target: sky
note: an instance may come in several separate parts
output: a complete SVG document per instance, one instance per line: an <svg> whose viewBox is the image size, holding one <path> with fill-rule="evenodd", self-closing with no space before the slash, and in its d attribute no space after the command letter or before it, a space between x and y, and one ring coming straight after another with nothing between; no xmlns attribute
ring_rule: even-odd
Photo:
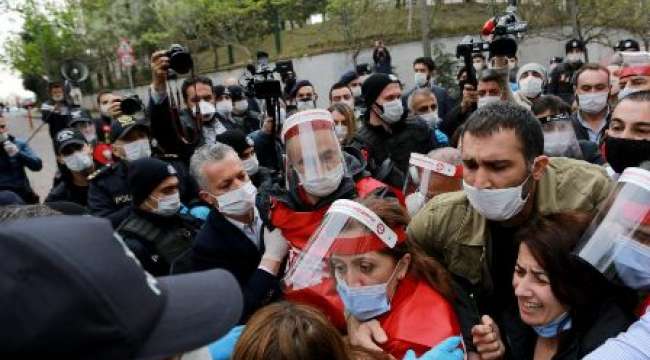
<svg viewBox="0 0 650 360"><path fill-rule="evenodd" d="M5 99L15 94L22 96L28 95L30 93L25 91L22 85L22 80L19 73L16 72L3 64L0 64L0 99ZM4 51L4 45L8 38L20 31L22 28L22 19L14 13L8 13L4 12L0 14L0 51Z"/></svg>

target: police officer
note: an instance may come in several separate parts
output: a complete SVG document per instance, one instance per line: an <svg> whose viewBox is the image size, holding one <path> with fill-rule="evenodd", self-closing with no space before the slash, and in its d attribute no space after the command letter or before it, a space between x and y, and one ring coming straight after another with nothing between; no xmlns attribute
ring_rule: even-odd
<svg viewBox="0 0 650 360"><path fill-rule="evenodd" d="M174 273L182 273L190 270L190 252L192 241L200 227L201 222L191 217L179 213L181 205L178 174L173 166L163 161L153 158L143 158L130 163L128 169L128 183L133 205L127 217L116 230L123 238L126 244L136 256L146 270L155 276L162 276Z"/></svg>
<svg viewBox="0 0 650 360"><path fill-rule="evenodd" d="M625 40L620 40L614 48L615 51L619 51L624 52L622 51L633 52L639 52L640 50L640 46L638 42L636 40L632 39L623 39Z"/></svg>
<svg viewBox="0 0 650 360"><path fill-rule="evenodd" d="M143 119L131 116L123 115L116 119L111 132L113 163L101 168L89 176L90 184L88 196L88 207L93 215L108 218L114 226L118 226L128 215L132 200L127 181L127 168L129 163L142 158L150 157L152 153L149 137L150 129ZM196 196L197 188L189 179L187 168L178 159L175 155L157 155L172 163L180 175L181 182L180 187L182 200L188 202Z"/></svg>
<svg viewBox="0 0 650 360"><path fill-rule="evenodd" d="M78 130L83 136L88 144L92 146L96 143L97 139L97 131L95 123L92 118L90 113L87 109L76 108L71 111L71 117L68 124L68 127Z"/></svg>
<svg viewBox="0 0 650 360"><path fill-rule="evenodd" d="M233 102L231 96L230 90L222 85L216 85L213 89L215 101L216 117L217 115L218 120L223 126L227 130L239 129L244 130L244 127L240 124L235 122L233 115Z"/></svg>
<svg viewBox="0 0 650 360"><path fill-rule="evenodd" d="M261 114L253 109L250 105L250 100L245 95L243 88L238 85L232 85L227 87L228 92L229 91L233 106L232 111L232 118L236 124L243 128L244 133L248 134L261 128Z"/></svg>
<svg viewBox="0 0 650 360"><path fill-rule="evenodd" d="M62 82L52 82L48 84L48 94L50 98L44 102L41 107L42 121L48 124L51 138L53 142L57 133L64 128L68 127L72 105L65 97L64 86Z"/></svg>
<svg viewBox="0 0 650 360"><path fill-rule="evenodd" d="M57 161L61 165L61 180L50 191L44 202L64 201L75 203L85 207L87 206L88 191L89 183L87 178L89 174L94 172L95 166L92 157L92 148L82 133L75 129L67 128L62 130L56 135L55 142Z"/></svg>
<svg viewBox="0 0 650 360"><path fill-rule="evenodd" d="M435 148L439 147L435 134L425 121L418 117L407 118L408 112L404 110L401 98L401 91L400 84L396 77L385 74L373 74L362 84L362 92L365 99L367 111L362 118L363 125L353 139L352 146L368 151L368 169L374 178L400 189L405 179L404 175L408 167L409 157L412 152L421 153L426 153Z"/></svg>

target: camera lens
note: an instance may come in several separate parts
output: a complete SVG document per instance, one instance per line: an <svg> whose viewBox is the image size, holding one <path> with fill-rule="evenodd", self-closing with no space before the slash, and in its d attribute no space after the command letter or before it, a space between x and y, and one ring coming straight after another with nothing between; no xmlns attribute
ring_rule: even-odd
<svg viewBox="0 0 650 360"><path fill-rule="evenodd" d="M120 103L120 109L123 114L128 115L132 115L136 113L142 109L142 105L139 99L135 96L129 96L131 97L124 98Z"/></svg>
<svg viewBox="0 0 650 360"><path fill-rule="evenodd" d="M167 54L170 60L170 68L179 74L186 74L192 69L193 65L193 61L191 56L187 50L183 46L179 45L172 45L168 51Z"/></svg>

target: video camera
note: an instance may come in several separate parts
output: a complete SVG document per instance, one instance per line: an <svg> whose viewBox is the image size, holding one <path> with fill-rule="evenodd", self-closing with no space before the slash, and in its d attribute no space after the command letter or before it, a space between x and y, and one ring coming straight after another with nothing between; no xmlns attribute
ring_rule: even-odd
<svg viewBox="0 0 650 360"><path fill-rule="evenodd" d="M244 87L248 96L254 97L258 99L282 98L282 87L281 82L274 77L274 74L278 74L282 82L289 83L296 80L292 60L277 61L274 68L268 64L268 57L260 57L260 53L258 53L258 65L256 68L253 64L249 64L246 68L250 75L245 80Z"/></svg>

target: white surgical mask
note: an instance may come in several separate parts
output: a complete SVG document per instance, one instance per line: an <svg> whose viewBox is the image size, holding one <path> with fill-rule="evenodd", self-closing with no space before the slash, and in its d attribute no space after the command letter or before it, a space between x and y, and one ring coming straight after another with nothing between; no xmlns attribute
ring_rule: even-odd
<svg viewBox="0 0 650 360"><path fill-rule="evenodd" d="M216 109L214 105L210 102L203 100L202 99L199 103L199 109L202 116L204 120L210 120L213 116L216 111ZM193 107L192 110L195 117L198 116L197 110L196 107Z"/></svg>
<svg viewBox="0 0 650 360"><path fill-rule="evenodd" d="M151 157L151 147L148 139L144 139L138 140L124 145L123 147L125 152L125 156L127 161L134 161L142 158Z"/></svg>
<svg viewBox="0 0 650 360"><path fill-rule="evenodd" d="M76 172L80 172L89 168L93 165L93 161L91 157L87 154L82 151L77 151L72 154L68 156L63 157L63 160L67 168L71 171Z"/></svg>
<svg viewBox="0 0 650 360"><path fill-rule="evenodd" d="M362 92L361 86L354 86L356 87L351 87L352 94L355 98L359 98L357 97L361 96Z"/></svg>
<svg viewBox="0 0 650 360"><path fill-rule="evenodd" d="M223 116L227 116L231 113L233 109L233 105L231 100L223 100L216 103L216 111Z"/></svg>
<svg viewBox="0 0 650 360"><path fill-rule="evenodd" d="M574 63L583 62L584 64L584 54L579 52L573 52L569 54L567 54L566 58L568 63Z"/></svg>
<svg viewBox="0 0 650 360"><path fill-rule="evenodd" d="M425 120L430 127L434 127L438 125L439 119L437 111L433 112L418 115L424 120Z"/></svg>
<svg viewBox="0 0 650 360"><path fill-rule="evenodd" d="M609 92L602 92L598 93L578 94L578 101L580 109L586 113L593 114L597 113L603 110L607 105L608 98Z"/></svg>
<svg viewBox="0 0 650 360"><path fill-rule="evenodd" d="M64 100L64 96L62 95L58 95L56 96L52 96L52 100L55 102L60 102Z"/></svg>
<svg viewBox="0 0 650 360"><path fill-rule="evenodd" d="M8 140L8 133L4 132L6 133L0 133L0 143L4 142Z"/></svg>
<svg viewBox="0 0 650 360"><path fill-rule="evenodd" d="M297 104L297 110L300 111L315 109L315 103L313 100L309 99L305 100L298 100L296 106Z"/></svg>
<svg viewBox="0 0 650 360"><path fill-rule="evenodd" d="M474 68L477 73L481 72L482 71L484 67L484 63L482 62L474 62L473 65Z"/></svg>
<svg viewBox="0 0 650 360"><path fill-rule="evenodd" d="M423 87L427 84L428 78L427 80L427 75L424 73L416 72L414 75L414 80L417 87Z"/></svg>
<svg viewBox="0 0 650 360"><path fill-rule="evenodd" d="M463 188L472 207L488 220L499 221L504 221L510 219L519 213L525 205L528 199L528 195L522 199L523 189L529 178L528 176L519 186L502 189L479 189L472 186L463 181Z"/></svg>
<svg viewBox="0 0 650 360"><path fill-rule="evenodd" d="M254 175L258 172L259 168L259 163L257 158L256 155L251 155L248 159L244 160L242 160L242 164L244 169L247 173L250 176Z"/></svg>
<svg viewBox="0 0 650 360"><path fill-rule="evenodd" d="M312 195L320 197L328 196L338 189L344 175L344 171L343 164L339 164L336 168L327 172L320 177L307 180L303 179L303 176L297 171L300 183L306 192Z"/></svg>
<svg viewBox="0 0 650 360"><path fill-rule="evenodd" d="M96 139L96 131L94 126L89 126L81 131L81 132L85 139L88 143L93 143Z"/></svg>
<svg viewBox="0 0 650 360"><path fill-rule="evenodd" d="M249 106L248 101L245 99L244 99L234 102L234 110L236 113L241 114L247 111Z"/></svg>
<svg viewBox="0 0 650 360"><path fill-rule="evenodd" d="M477 107L480 108L486 105L497 102L501 100L501 96L489 96L487 95L479 98L477 103Z"/></svg>
<svg viewBox="0 0 650 360"><path fill-rule="evenodd" d="M155 214L162 216L171 216L177 213L181 205L180 196L179 192L175 192L175 193L158 198L152 197L153 199L157 201L157 208L153 208L151 211Z"/></svg>
<svg viewBox="0 0 650 360"><path fill-rule="evenodd" d="M338 124L336 125L335 126L335 131L337 138L341 141L345 139L348 133L348 127L345 125Z"/></svg>
<svg viewBox="0 0 650 360"><path fill-rule="evenodd" d="M400 98L390 101L383 104L383 112L380 116L385 123L392 124L398 122L401 118L403 114L403 106Z"/></svg>
<svg viewBox="0 0 650 360"><path fill-rule="evenodd" d="M257 193L256 189L250 181L248 181L238 188L218 196L211 195L217 200L217 208L220 213L236 216L244 215L250 212L253 208L255 204L255 197Z"/></svg>
<svg viewBox="0 0 650 360"><path fill-rule="evenodd" d="M530 98L534 98L541 94L543 84L543 80L537 77L533 76L529 76L519 81L519 90L525 97Z"/></svg>
<svg viewBox="0 0 650 360"><path fill-rule="evenodd" d="M625 88L621 89L619 93L618 94L618 99L619 101L623 99L625 97L629 95L641 91L638 89L631 89L630 87L626 86Z"/></svg>
<svg viewBox="0 0 650 360"><path fill-rule="evenodd" d="M100 105L100 113L105 116L108 117L110 117L109 109L111 104L110 103L106 104Z"/></svg>

